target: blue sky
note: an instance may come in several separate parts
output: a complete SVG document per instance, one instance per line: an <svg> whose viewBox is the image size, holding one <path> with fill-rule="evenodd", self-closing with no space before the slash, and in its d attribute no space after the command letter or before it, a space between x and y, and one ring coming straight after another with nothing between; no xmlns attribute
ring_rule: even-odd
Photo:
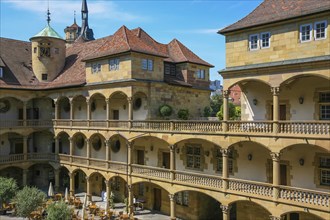
<svg viewBox="0 0 330 220"><path fill-rule="evenodd" d="M114 1L96 0L88 0L89 18L89 25L93 29L96 38L107 36L112 34L123 25L131 29L139 26L157 41L161 43L167 43L176 38L184 44L200 57L215 66L211 71L211 80L221 79L217 72L219 70L225 68L225 38L215 32L220 29L233 23L244 17L262 2L262 0L241 0L243 1L229 0L225 1L219 0L184 0L178 1L170 0L164 1L150 0L140 1L134 0L128 1L118 0ZM46 24L46 20L47 0L0 0L0 36L3 37L27 41L33 36L43 29ZM75 10L77 15L77 23L81 26L81 0L49 0L49 4L51 13L51 26L64 38L64 28L72 24Z"/></svg>

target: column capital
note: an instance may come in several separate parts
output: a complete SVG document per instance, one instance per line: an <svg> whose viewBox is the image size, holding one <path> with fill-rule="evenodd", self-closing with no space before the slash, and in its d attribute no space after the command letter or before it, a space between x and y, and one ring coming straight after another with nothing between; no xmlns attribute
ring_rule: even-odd
<svg viewBox="0 0 330 220"><path fill-rule="evenodd" d="M280 92L280 87L271 87L271 92L274 96L278 96Z"/></svg>
<svg viewBox="0 0 330 220"><path fill-rule="evenodd" d="M76 173L69 172L68 174L70 178L74 178L76 174Z"/></svg>
<svg viewBox="0 0 330 220"><path fill-rule="evenodd" d="M90 144L90 138L86 138L85 141L86 143Z"/></svg>
<svg viewBox="0 0 330 220"><path fill-rule="evenodd" d="M168 195L170 200L170 201L174 201L175 199L175 194L170 194Z"/></svg>
<svg viewBox="0 0 330 220"><path fill-rule="evenodd" d="M270 215L269 218L271 220L281 220L281 217L274 216Z"/></svg>
<svg viewBox="0 0 330 220"><path fill-rule="evenodd" d="M56 99L52 99L55 105L58 105L59 104L59 100L61 99L58 98L54 98Z"/></svg>
<svg viewBox="0 0 330 220"><path fill-rule="evenodd" d="M230 90L223 90L223 96L224 98L228 98L230 94Z"/></svg>
<svg viewBox="0 0 330 220"><path fill-rule="evenodd" d="M224 205L220 205L220 207L223 213L227 214L228 213L229 213L231 206L227 205L228 206Z"/></svg>
<svg viewBox="0 0 330 220"><path fill-rule="evenodd" d="M227 149L221 148L220 151L222 154L222 156L228 157L229 153L230 153L230 149Z"/></svg>
<svg viewBox="0 0 330 220"><path fill-rule="evenodd" d="M86 99L86 104L89 105L90 105L90 97L85 97Z"/></svg>
<svg viewBox="0 0 330 220"><path fill-rule="evenodd" d="M86 175L85 178L88 183L90 181L90 177Z"/></svg>
<svg viewBox="0 0 330 220"><path fill-rule="evenodd" d="M70 143L73 142L73 137L68 137L68 139Z"/></svg>
<svg viewBox="0 0 330 220"><path fill-rule="evenodd" d="M270 154L272 158L273 161L279 161L280 159L281 153L279 152L270 152Z"/></svg>
<svg viewBox="0 0 330 220"><path fill-rule="evenodd" d="M30 171L28 169L23 169L23 174L26 174Z"/></svg>
<svg viewBox="0 0 330 220"><path fill-rule="evenodd" d="M110 180L105 179L104 182L106 185L107 187L110 182Z"/></svg>
<svg viewBox="0 0 330 220"><path fill-rule="evenodd" d="M28 136L23 136L23 141L27 141L28 140Z"/></svg>
<svg viewBox="0 0 330 220"><path fill-rule="evenodd" d="M110 145L109 140L104 140L104 143L106 147L109 147Z"/></svg>
<svg viewBox="0 0 330 220"><path fill-rule="evenodd" d="M74 104L73 103L73 97L70 97L69 99L68 97L70 105Z"/></svg>
<svg viewBox="0 0 330 220"><path fill-rule="evenodd" d="M132 97L127 97L127 99L128 103L132 103L133 99Z"/></svg>
<svg viewBox="0 0 330 220"><path fill-rule="evenodd" d="M174 151L176 149L176 145L175 144L173 145L169 145L169 147L170 151Z"/></svg>
<svg viewBox="0 0 330 220"><path fill-rule="evenodd" d="M110 102L110 98L105 98L105 102L108 104Z"/></svg>
<svg viewBox="0 0 330 220"><path fill-rule="evenodd" d="M127 140L126 143L127 147L130 148L132 147L132 142L131 142Z"/></svg>

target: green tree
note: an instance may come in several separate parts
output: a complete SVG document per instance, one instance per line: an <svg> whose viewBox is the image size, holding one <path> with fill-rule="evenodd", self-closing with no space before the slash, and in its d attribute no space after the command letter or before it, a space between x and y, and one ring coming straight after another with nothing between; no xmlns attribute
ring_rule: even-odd
<svg viewBox="0 0 330 220"><path fill-rule="evenodd" d="M70 220L73 211L65 202L61 201L50 204L47 208L47 220L60 220L58 219L65 220Z"/></svg>
<svg viewBox="0 0 330 220"><path fill-rule="evenodd" d="M210 99L210 104L211 110L210 115L211 117L215 117L219 111L221 106L223 102L223 96L218 94L211 96Z"/></svg>
<svg viewBox="0 0 330 220"><path fill-rule="evenodd" d="M13 200L16 202L16 210L17 216L22 217L28 217L31 212L35 210L40 206L41 206L44 201L46 197L46 194L35 187L31 187L25 186L22 190L18 191L16 195Z"/></svg>
<svg viewBox="0 0 330 220"><path fill-rule="evenodd" d="M241 110L239 106L235 106L233 103L229 102L228 104L229 116L229 120L239 120L241 115ZM219 119L219 120L223 120L223 106L222 104L220 110L216 115Z"/></svg>
<svg viewBox="0 0 330 220"><path fill-rule="evenodd" d="M1 212L2 204L9 201L13 198L15 194L18 189L18 187L15 180L11 178L8 178L0 177L0 210Z"/></svg>
<svg viewBox="0 0 330 220"><path fill-rule="evenodd" d="M164 118L170 116L172 113L172 107L166 104L164 104L159 107L159 111L160 115Z"/></svg>
<svg viewBox="0 0 330 220"><path fill-rule="evenodd" d="M208 106L207 106L204 108L203 117L210 117L211 115L211 108Z"/></svg>
<svg viewBox="0 0 330 220"><path fill-rule="evenodd" d="M181 109L177 112L179 113L177 114L179 119L184 120L188 120L189 116L189 110L187 109Z"/></svg>

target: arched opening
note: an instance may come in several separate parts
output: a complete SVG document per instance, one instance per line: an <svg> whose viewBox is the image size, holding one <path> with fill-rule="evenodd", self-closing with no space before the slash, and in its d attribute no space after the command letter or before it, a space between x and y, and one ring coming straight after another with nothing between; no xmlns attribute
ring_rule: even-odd
<svg viewBox="0 0 330 220"><path fill-rule="evenodd" d="M27 181L27 185L34 186L44 191L45 192L47 192L49 185L49 184L51 181L54 187L55 185L55 174L54 169L51 165L47 164L33 164L28 170Z"/></svg>
<svg viewBox="0 0 330 220"><path fill-rule="evenodd" d="M69 191L70 187L70 181L69 170L65 167L63 166L59 168L59 191L64 192L67 187Z"/></svg>
<svg viewBox="0 0 330 220"><path fill-rule="evenodd" d="M27 110L27 119L30 120L51 120L54 118L55 114L55 105L52 99L48 97L44 97L40 98L36 98L30 99L27 103L26 112Z"/></svg>
<svg viewBox="0 0 330 220"><path fill-rule="evenodd" d="M122 92L116 92L111 95L109 100L110 104L110 119L113 120L128 120L128 104L127 95Z"/></svg>
<svg viewBox="0 0 330 220"><path fill-rule="evenodd" d="M68 134L66 132L62 132L57 135L59 143L59 153L62 154L69 154L70 152L70 143L69 138L70 138Z"/></svg>
<svg viewBox="0 0 330 220"><path fill-rule="evenodd" d="M287 102L290 107L289 112L291 112L289 119L294 120L330 120L330 113L329 115L330 107L330 87L329 89L330 80L320 76L314 75L300 75L295 76L288 79L281 84L280 99Z"/></svg>
<svg viewBox="0 0 330 220"><path fill-rule="evenodd" d="M170 168L170 155L169 144L165 141L159 138L150 136L143 136L145 137L140 137L133 140L133 163L136 164L149 166L156 167L160 167L168 169Z"/></svg>
<svg viewBox="0 0 330 220"><path fill-rule="evenodd" d="M15 167L7 167L7 168L0 170L0 176L8 178L12 178L16 180L16 182L19 187L23 187L23 170L21 168Z"/></svg>
<svg viewBox="0 0 330 220"><path fill-rule="evenodd" d="M93 196L103 197L105 192L106 192L106 188L105 179L103 175L97 172L94 172L96 173L92 173L89 177L90 185L90 191Z"/></svg>
<svg viewBox="0 0 330 220"><path fill-rule="evenodd" d="M89 101L90 107L91 116L91 120L106 120L107 115L106 112L107 108L105 98L102 94L98 93L92 95Z"/></svg>
<svg viewBox="0 0 330 220"><path fill-rule="evenodd" d="M147 119L148 115L148 108L147 97L145 93L141 92L138 92L134 94L132 102L133 108L133 118L136 120L143 120Z"/></svg>
<svg viewBox="0 0 330 220"><path fill-rule="evenodd" d="M289 212L281 215L281 219L286 220L323 220L323 219L317 216L307 212L295 211L297 212L292 211L294 212Z"/></svg>
<svg viewBox="0 0 330 220"><path fill-rule="evenodd" d="M217 220L221 220L223 216L221 208L221 203L212 197L206 194L196 191L180 191L175 194L175 207L176 217L182 219L201 220L199 219Z"/></svg>
<svg viewBox="0 0 330 220"><path fill-rule="evenodd" d="M28 141L28 151L31 153L55 153L55 145L54 134L47 130L43 130L45 131L40 131L30 134Z"/></svg>
<svg viewBox="0 0 330 220"><path fill-rule="evenodd" d="M73 119L87 119L87 106L86 97L85 97L81 95L77 95L79 96L75 96L72 101L73 101Z"/></svg>
<svg viewBox="0 0 330 220"><path fill-rule="evenodd" d="M105 160L106 159L106 155L105 138L100 134L93 134L90 139L91 158L101 159Z"/></svg>
<svg viewBox="0 0 330 220"><path fill-rule="evenodd" d="M250 141L242 141L232 145L227 149L229 149L228 162L228 171L229 175L235 178L240 179L255 181L272 183L272 161L269 149L259 143ZM252 169L255 172L251 172Z"/></svg>
<svg viewBox="0 0 330 220"><path fill-rule="evenodd" d="M230 207L229 219L232 220L247 220L264 219L268 219L271 214L267 209L260 205L256 203L249 201L238 201L234 202L229 205Z"/></svg>
<svg viewBox="0 0 330 220"><path fill-rule="evenodd" d="M330 153L323 148L319 147L315 145L307 144L296 144L287 147L281 150L281 164L287 164L288 168L288 181L288 185L296 187L316 190L321 191L329 191L330 181L329 177L330 173Z"/></svg>
<svg viewBox="0 0 330 220"><path fill-rule="evenodd" d="M9 132L10 133L5 133L0 136L0 156L7 156L15 154L23 154L24 139L23 136L17 133Z"/></svg>
<svg viewBox="0 0 330 220"><path fill-rule="evenodd" d="M58 101L58 115L59 119L70 119L70 113L71 107L70 102L68 97L60 97Z"/></svg>
<svg viewBox="0 0 330 220"><path fill-rule="evenodd" d="M74 150L73 151L73 155L76 156L86 157L87 155L86 136L82 133L78 132L80 133L76 133L73 137L73 146Z"/></svg>
<svg viewBox="0 0 330 220"><path fill-rule="evenodd" d="M111 136L109 140L109 144L111 157L111 161L124 162L126 163L127 161L127 152L128 154L127 147L127 140L122 136L118 134Z"/></svg>
<svg viewBox="0 0 330 220"><path fill-rule="evenodd" d="M119 176L115 176L111 178L110 179L110 188L111 192L114 196L114 202L116 203L120 202L124 202L125 198L128 198L127 181L121 177Z"/></svg>
<svg viewBox="0 0 330 220"><path fill-rule="evenodd" d="M2 97L4 98L0 98L0 107L1 105L0 112L0 117L5 119L9 121L14 121L16 122L11 122L12 124L12 126L16 126L23 125L17 120L23 120L23 103L22 101L17 99L18 98L10 97Z"/></svg>
<svg viewBox="0 0 330 220"><path fill-rule="evenodd" d="M82 170L78 169L73 172L74 176L74 190L76 194L79 193L83 192L87 192L87 182L86 175Z"/></svg>

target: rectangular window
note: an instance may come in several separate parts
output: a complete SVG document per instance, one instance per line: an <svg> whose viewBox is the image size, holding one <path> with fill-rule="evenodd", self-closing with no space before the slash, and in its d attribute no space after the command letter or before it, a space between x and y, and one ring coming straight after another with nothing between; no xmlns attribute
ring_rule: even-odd
<svg viewBox="0 0 330 220"><path fill-rule="evenodd" d="M120 62L118 58L114 59L110 59L109 62L109 71L112 71L119 70L119 62Z"/></svg>
<svg viewBox="0 0 330 220"><path fill-rule="evenodd" d="M199 169L201 168L201 148L200 146L196 146L188 145L187 148L187 166L188 168Z"/></svg>
<svg viewBox="0 0 330 220"><path fill-rule="evenodd" d="M153 60L146 59L142 59L141 64L142 71L143 70L153 71Z"/></svg>
<svg viewBox="0 0 330 220"><path fill-rule="evenodd" d="M164 71L165 75L170 75L175 76L176 74L176 68L175 64L169 63L165 63L164 66Z"/></svg>
<svg viewBox="0 0 330 220"><path fill-rule="evenodd" d="M217 171L216 169L216 171L222 173L223 169L223 163L222 154L220 149L217 149L216 158L217 163L216 166ZM231 150L228 155L228 172L229 174L233 175L233 154Z"/></svg>
<svg viewBox="0 0 330 220"><path fill-rule="evenodd" d="M205 79L205 70L199 69L197 71L197 78L200 79Z"/></svg>
<svg viewBox="0 0 330 220"><path fill-rule="evenodd" d="M3 78L3 69L4 68L0 67L0 78Z"/></svg>
<svg viewBox="0 0 330 220"><path fill-rule="evenodd" d="M270 33L268 32L264 32L266 33L262 33L260 34L261 42L261 48L269 48L270 46Z"/></svg>
<svg viewBox="0 0 330 220"><path fill-rule="evenodd" d="M330 186L330 157L320 157L320 184L323 185Z"/></svg>
<svg viewBox="0 0 330 220"><path fill-rule="evenodd" d="M306 25L301 25L300 28L300 41L302 42L306 42L311 41L312 35L312 24L304 24Z"/></svg>
<svg viewBox="0 0 330 220"><path fill-rule="evenodd" d="M327 23L326 21L322 21L320 22L316 22L314 28L314 34L315 40L317 40L326 39L326 35Z"/></svg>
<svg viewBox="0 0 330 220"><path fill-rule="evenodd" d="M320 116L320 120L330 120L330 92L320 92L319 95L319 100Z"/></svg>
<svg viewBox="0 0 330 220"><path fill-rule="evenodd" d="M44 73L46 74L42 74L42 80L47 80L48 76L48 74Z"/></svg>
<svg viewBox="0 0 330 220"><path fill-rule="evenodd" d="M33 49L34 53L37 53L37 47L34 47L34 51Z"/></svg>
<svg viewBox="0 0 330 220"><path fill-rule="evenodd" d="M176 200L176 202L178 205L187 206L189 205L189 192L187 191L182 191L184 192L179 192L177 193L175 198Z"/></svg>
<svg viewBox="0 0 330 220"><path fill-rule="evenodd" d="M101 72L101 64L97 63L96 63L92 65L92 73L96 73Z"/></svg>
<svg viewBox="0 0 330 220"><path fill-rule="evenodd" d="M259 46L258 43L258 34L253 34L255 35L250 35L249 38L249 49L252 50L257 50Z"/></svg>

